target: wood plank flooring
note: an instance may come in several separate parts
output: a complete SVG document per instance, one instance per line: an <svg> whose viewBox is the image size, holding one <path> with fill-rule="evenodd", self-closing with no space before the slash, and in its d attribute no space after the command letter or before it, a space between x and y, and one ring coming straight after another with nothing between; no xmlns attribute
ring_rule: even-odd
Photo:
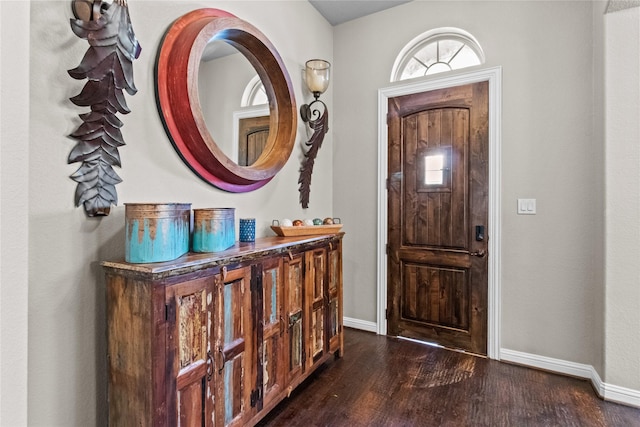
<svg viewBox="0 0 640 427"><path fill-rule="evenodd" d="M293 427L298 426L457 426L565 426L588 427L594 426L631 427L640 426L640 409L603 401L596 395L588 381L554 374L407 341L346 328L344 357L330 362L313 375L277 407L258 425L262 427L281 426Z"/></svg>

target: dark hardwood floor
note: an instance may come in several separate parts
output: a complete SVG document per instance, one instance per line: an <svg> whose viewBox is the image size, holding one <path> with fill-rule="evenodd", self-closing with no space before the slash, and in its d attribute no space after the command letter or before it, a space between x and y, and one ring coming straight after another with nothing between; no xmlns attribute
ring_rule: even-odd
<svg viewBox="0 0 640 427"><path fill-rule="evenodd" d="M588 381L554 374L407 341L347 328L345 336L345 354L343 358L332 361L313 375L278 406L259 425L263 427L270 426L555 426L574 426L578 427L601 426L629 427L640 426L640 409L603 401L595 393Z"/></svg>

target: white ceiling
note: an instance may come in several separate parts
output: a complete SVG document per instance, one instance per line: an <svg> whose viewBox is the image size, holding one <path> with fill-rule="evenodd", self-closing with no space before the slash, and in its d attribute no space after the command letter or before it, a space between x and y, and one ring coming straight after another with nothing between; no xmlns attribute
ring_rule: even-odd
<svg viewBox="0 0 640 427"><path fill-rule="evenodd" d="M330 23L334 26L350 20L388 9L401 4L407 3L412 0L308 0L325 18Z"/></svg>

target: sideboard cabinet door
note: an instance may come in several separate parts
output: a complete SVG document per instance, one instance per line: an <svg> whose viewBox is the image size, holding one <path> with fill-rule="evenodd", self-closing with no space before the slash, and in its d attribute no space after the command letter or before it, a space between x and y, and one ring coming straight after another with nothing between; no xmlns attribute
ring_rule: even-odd
<svg viewBox="0 0 640 427"><path fill-rule="evenodd" d="M303 307L305 285L304 280L304 254L290 255L284 258L285 298L285 319L287 326L286 345L287 359L286 367L287 377L287 381L291 382L301 376L305 368L305 358L306 354L305 349L306 344L303 320Z"/></svg>
<svg viewBox="0 0 640 427"><path fill-rule="evenodd" d="M325 322L327 310L327 270L326 266L327 262L327 249L323 247L306 252L306 267L305 271L306 301L306 334L309 339L307 349L307 365L311 367L320 361L322 357L328 350Z"/></svg>
<svg viewBox="0 0 640 427"><path fill-rule="evenodd" d="M172 361L170 383L168 388L169 416L170 423L179 426L213 426L212 418L214 410L214 391L212 386L213 370L213 343L212 336L215 278L210 276L203 278L184 282L168 287L166 304L168 328L167 347L169 354L168 360Z"/></svg>
<svg viewBox="0 0 640 427"><path fill-rule="evenodd" d="M284 291L283 268L283 259L278 256L262 262L262 303L258 310L262 309L262 355L258 375L258 383L262 384L263 396L258 406L258 410L274 401L283 389L285 380L285 366L287 358L284 352L285 324L283 308Z"/></svg>
<svg viewBox="0 0 640 427"><path fill-rule="evenodd" d="M169 381L166 368L165 315L165 288L156 289L151 281L139 280L109 270L106 275L107 287L107 321L109 384L108 392L109 414L109 426L139 425L143 426L168 424L166 393L170 388L164 381ZM170 392L175 393L175 386Z"/></svg>
<svg viewBox="0 0 640 427"><path fill-rule="evenodd" d="M342 254L341 241L331 245L328 254L328 297L329 301L328 308L328 329L329 351L333 353L340 352L343 347L343 337L342 330L343 326L342 287Z"/></svg>
<svg viewBox="0 0 640 427"><path fill-rule="evenodd" d="M228 271L224 270L217 277L217 299L215 321L217 361L215 366L216 384L216 426L239 426L244 425L247 419L251 417L253 409L251 405L251 394L257 387L255 383L254 345L253 340L254 332L253 328L251 280L252 270L250 266Z"/></svg>

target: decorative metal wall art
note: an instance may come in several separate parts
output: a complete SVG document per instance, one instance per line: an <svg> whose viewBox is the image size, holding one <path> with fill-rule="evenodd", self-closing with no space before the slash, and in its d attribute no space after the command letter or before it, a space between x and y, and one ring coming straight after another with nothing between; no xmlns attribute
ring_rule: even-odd
<svg viewBox="0 0 640 427"><path fill-rule="evenodd" d="M134 34L130 19L126 0L74 0L71 5L76 19L70 19L72 31L79 37L88 41L90 46L78 67L68 70L69 75L76 80L88 79L80 94L69 99L77 106L90 107L92 111L79 115L83 122L70 136L77 141L68 158L68 163L82 162L81 166L70 176L77 184L75 195L75 206L83 205L88 216L105 216L109 214L111 205L117 205L117 196L115 185L123 181L112 168L121 165L118 147L125 145L120 129L123 123L116 117L116 113L126 114L130 112L123 93L125 89L130 96L137 92L133 79L132 61L140 56L141 47Z"/></svg>
<svg viewBox="0 0 640 427"><path fill-rule="evenodd" d="M328 132L328 110L326 104L319 99L321 94L325 92L329 85L330 77L330 62L320 59L313 59L306 62L305 67L305 82L309 90L313 93L314 99L311 103L302 105L300 109L301 118L313 131L311 138L304 144L308 147L300 171L299 182L300 202L303 208L308 208L310 192L310 186L312 173L315 159L324 139L324 135ZM321 105L321 109L317 108Z"/></svg>
<svg viewBox="0 0 640 427"><path fill-rule="evenodd" d="M319 110L314 107L313 113L308 114L317 118L313 119L308 118L305 120L313 131L311 138L305 144L308 149L304 154L305 156L301 166L299 179L298 183L300 184L299 189L300 196L299 200L303 208L308 208L310 191L311 178L315 159L324 139L324 135L328 132L328 111L324 103L320 100L316 100L309 105L310 108L316 101L324 106L324 110L321 115Z"/></svg>

